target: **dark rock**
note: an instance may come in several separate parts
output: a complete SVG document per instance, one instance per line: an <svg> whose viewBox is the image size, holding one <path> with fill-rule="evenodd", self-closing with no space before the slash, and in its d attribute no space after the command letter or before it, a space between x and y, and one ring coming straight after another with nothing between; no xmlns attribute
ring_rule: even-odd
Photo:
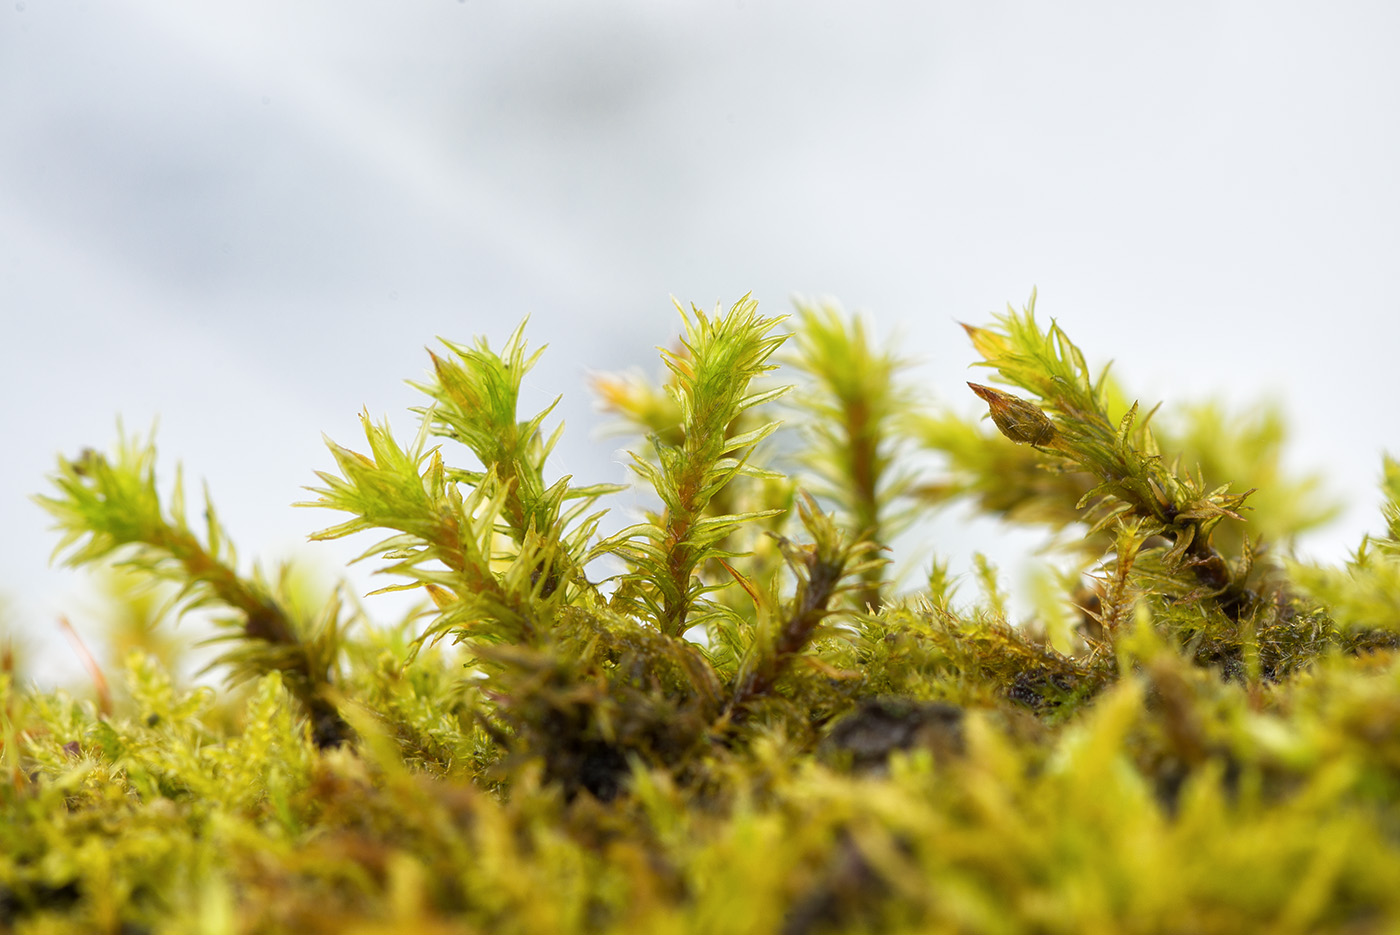
<svg viewBox="0 0 1400 935"><path fill-rule="evenodd" d="M838 721L822 745L831 753L849 756L852 768L863 771L883 768L892 752L928 749L937 760L946 761L961 755L964 749L963 727L964 709L946 703L874 698L861 700L857 710Z"/></svg>

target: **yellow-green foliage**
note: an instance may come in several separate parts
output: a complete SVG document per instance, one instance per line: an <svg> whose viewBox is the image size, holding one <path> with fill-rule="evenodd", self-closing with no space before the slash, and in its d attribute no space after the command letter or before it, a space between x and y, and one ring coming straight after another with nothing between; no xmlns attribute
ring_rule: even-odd
<svg viewBox="0 0 1400 935"><path fill-rule="evenodd" d="M904 379L904 363L835 307L801 306L794 319L763 318L747 297L726 312L681 311L684 333L662 380L600 378L603 401L639 437L635 473L656 499L641 523L600 539L600 500L615 489L552 476L547 459L560 431L515 411L522 379L537 359L518 329L498 354L483 340L434 354L419 431L409 442L365 418L366 455L330 442L336 472L320 472L312 503L343 515L314 539L376 529L381 571L424 597L420 610L395 623L376 622L333 587L317 595L287 570L270 580L241 568L209 502L201 532L188 526L179 483L161 496L152 442L123 437L114 452L62 459L46 497L70 564L125 566L117 623L125 656L87 692L21 685L10 653L0 671L0 932L73 933L927 933L1385 932L1400 926L1400 466L1385 460L1386 529L1338 569L1291 560L1291 538L1329 514L1314 480L1283 471L1277 415L1235 422L1199 403L1150 421L1054 324L1043 328L1028 307L966 332L1003 389L972 383L991 425L927 400ZM919 592L895 593L884 568L890 537L934 505L960 498L1010 520L1049 525L1078 564L1061 585L1043 580L1034 619L1012 620L994 568L976 557L981 597L961 600L940 563ZM212 610L229 689L183 681L184 646L136 581L177 611ZM918 471L909 458L921 447L940 453L942 467ZM773 380L777 360L791 366L797 392ZM601 557L621 573L598 581Z"/></svg>

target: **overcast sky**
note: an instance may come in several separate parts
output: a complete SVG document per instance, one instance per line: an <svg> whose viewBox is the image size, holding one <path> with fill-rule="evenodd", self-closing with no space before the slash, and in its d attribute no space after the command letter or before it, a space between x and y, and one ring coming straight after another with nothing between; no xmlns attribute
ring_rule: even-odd
<svg viewBox="0 0 1400 935"><path fill-rule="evenodd" d="M48 568L48 519L27 497L43 489L57 453L111 445L118 420L144 432L158 416L164 477L179 458L190 482L207 479L246 561L312 553L329 571L347 552L300 543L334 516L287 507L329 462L320 433L354 446L361 406L409 432L414 394L401 381L421 376L433 338L500 340L527 314L532 342L551 345L525 392L534 409L561 392L569 429L556 468L592 482L625 476L586 390L587 371L656 366L655 349L677 328L669 296L709 308L752 291L768 313L788 310L793 293L839 298L921 359L930 398L977 410L963 383L972 354L956 320L978 321L1039 289L1039 309L1147 400L1281 398L1295 428L1294 462L1328 472L1353 509L1307 550L1340 561L1365 529L1375 529L1380 450L1400 451L1400 422L1383 402L1400 392L1396 272L1400 249L1400 5L1389 3L736 3L249 0L195 4L182 0L17 0L0 11L0 438L0 587L11 629L50 635L61 612L82 629L81 576ZM1002 533L949 524L933 546L959 564L974 547L995 550Z"/></svg>

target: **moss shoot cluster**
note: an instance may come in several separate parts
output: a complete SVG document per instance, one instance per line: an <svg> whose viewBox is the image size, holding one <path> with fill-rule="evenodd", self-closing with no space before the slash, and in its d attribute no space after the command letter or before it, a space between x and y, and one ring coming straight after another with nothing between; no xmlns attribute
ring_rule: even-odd
<svg viewBox="0 0 1400 935"><path fill-rule="evenodd" d="M897 354L872 342L867 325L831 306L799 304L794 316L764 317L748 296L726 310L680 309L682 330L658 377L600 376L594 389L632 444L633 473L651 507L623 529L605 515L620 487L557 476L548 463L563 426L518 409L521 381L538 359L519 328L497 351L482 340L432 351L415 433L404 437L364 415L362 444L328 443L335 468L319 473L305 505L336 517L313 540L373 532L363 558L421 601L400 621L370 620L375 602L239 562L207 490L192 522L181 483L157 484L154 440L122 436L111 450L62 458L40 503L54 516L64 562L122 576L106 641L123 650L71 691L35 688L19 653L0 660L0 932L216 935L239 933L1092 933L1389 932L1400 926L1400 464L1384 459L1384 527L1339 568L1294 559L1292 540L1333 513L1316 480L1283 470L1279 415L1202 405L1144 409L1031 306L965 330L987 383L969 383L989 419L926 398ZM926 515L955 507L1046 530L1056 556L1027 619L1011 619L997 571L979 556L968 588L935 560L914 588L894 586L889 544ZM187 676L189 648L172 622L192 611L213 622L222 685Z"/></svg>

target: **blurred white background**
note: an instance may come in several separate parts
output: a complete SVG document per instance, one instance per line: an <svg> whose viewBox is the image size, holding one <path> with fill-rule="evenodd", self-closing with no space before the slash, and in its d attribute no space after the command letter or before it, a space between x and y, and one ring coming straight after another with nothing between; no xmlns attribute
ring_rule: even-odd
<svg viewBox="0 0 1400 935"><path fill-rule="evenodd" d="M191 4L188 0L6 0L0 22L0 597L10 629L48 643L60 612L84 628L83 576L47 566L55 538L30 494L43 490L56 453L111 445L118 419L144 433L158 416L164 478L179 458L193 487L206 478L246 561L304 554L329 571L354 549L303 543L335 516L287 507L329 462L320 433L355 447L361 406L409 431L414 394L402 381L422 375L433 338L500 340L528 313L532 343L551 345L525 392L534 409L561 392L569 430L555 466L581 480L622 480L625 471L585 388L588 369L656 368L655 350L678 326L669 296L709 308L752 291L768 313L788 310L791 293L839 298L920 359L930 398L978 411L963 383L972 354L956 320L979 321L1039 288L1039 309L1147 400L1281 398L1295 427L1294 462L1327 472L1352 509L1304 548L1339 562L1376 517L1379 451L1398 450L1395 271L1400 253L1400 6L1389 3L1110 3L563 2L302 0ZM1002 530L947 521L935 528L934 547L963 567L972 548L997 552Z"/></svg>

